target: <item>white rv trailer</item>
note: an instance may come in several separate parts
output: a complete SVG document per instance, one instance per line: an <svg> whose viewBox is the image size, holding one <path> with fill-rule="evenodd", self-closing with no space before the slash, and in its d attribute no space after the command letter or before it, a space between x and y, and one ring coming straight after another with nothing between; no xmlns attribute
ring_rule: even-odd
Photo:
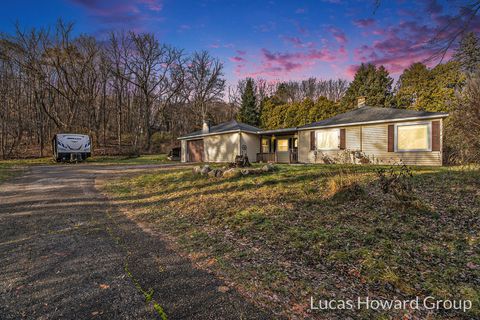
<svg viewBox="0 0 480 320"><path fill-rule="evenodd" d="M63 161L82 161L91 156L91 140L88 135L76 134L56 134L52 140L53 154L54 160L58 162Z"/></svg>

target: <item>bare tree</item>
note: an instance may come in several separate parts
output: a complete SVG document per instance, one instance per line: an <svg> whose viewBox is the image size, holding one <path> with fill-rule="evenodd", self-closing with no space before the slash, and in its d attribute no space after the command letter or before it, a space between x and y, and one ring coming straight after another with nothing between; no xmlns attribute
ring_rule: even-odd
<svg viewBox="0 0 480 320"><path fill-rule="evenodd" d="M60 21L50 30L37 30L23 31L18 24L14 35L0 34L0 155L4 158L22 155L42 154L53 133L67 131L92 134L96 148L110 154L113 146L117 153L159 151L177 143L176 137L189 131L207 117L216 122L225 121L235 117L236 107L221 100L225 86L222 71L223 65L206 52L200 52L188 57L179 49L159 43L153 34L121 33L112 33L105 43L87 35L74 36L73 25ZM129 146L128 150L124 150L123 146Z"/></svg>
<svg viewBox="0 0 480 320"><path fill-rule="evenodd" d="M225 87L225 80L223 77L223 65L219 60L212 57L210 55L207 51L202 51L200 52L195 52L189 62L188 71L188 81L190 88L190 100L193 105L195 111L202 121L207 121L209 109L210 104L222 98Z"/></svg>
<svg viewBox="0 0 480 320"><path fill-rule="evenodd" d="M153 34L137 34L130 31L128 40L123 42L123 53L122 57L123 69L125 73L121 72L116 74L135 86L141 92L143 101L140 105L141 120L137 128L135 138L135 149L137 149L138 135L145 135L145 147L148 151L151 146L151 138L155 130L157 120L167 104L176 94L180 94L184 81L184 63L181 51L172 47L160 44Z"/></svg>

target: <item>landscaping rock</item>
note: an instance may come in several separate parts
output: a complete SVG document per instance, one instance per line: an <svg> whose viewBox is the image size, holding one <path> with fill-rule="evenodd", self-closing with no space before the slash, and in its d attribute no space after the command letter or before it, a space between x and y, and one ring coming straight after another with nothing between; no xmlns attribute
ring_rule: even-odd
<svg viewBox="0 0 480 320"><path fill-rule="evenodd" d="M275 170L275 166L271 164L267 164L265 165L260 169L264 172L271 172Z"/></svg>
<svg viewBox="0 0 480 320"><path fill-rule="evenodd" d="M210 177L216 177L216 171L218 170L214 169L210 171L209 170L208 175Z"/></svg>
<svg viewBox="0 0 480 320"><path fill-rule="evenodd" d="M209 173L208 171L208 176L211 177L222 177L223 173L224 172L220 169L212 169Z"/></svg>
<svg viewBox="0 0 480 320"><path fill-rule="evenodd" d="M247 169L243 169L239 172L241 172L241 174L245 176L245 175L249 175L251 172L250 171L252 170Z"/></svg>
<svg viewBox="0 0 480 320"><path fill-rule="evenodd" d="M265 172L261 169L263 168L256 168L254 169L243 169L242 168L241 173L244 175L261 174Z"/></svg>
<svg viewBox="0 0 480 320"><path fill-rule="evenodd" d="M233 169L229 169L223 172L223 177L226 178L233 178L241 176L242 174L238 169L232 168Z"/></svg>
<svg viewBox="0 0 480 320"><path fill-rule="evenodd" d="M194 174L200 174L201 172L201 168L200 166L196 166L192 168L193 175Z"/></svg>
<svg viewBox="0 0 480 320"><path fill-rule="evenodd" d="M206 176L204 175L208 175L208 174L211 170L210 166L209 165L205 165L202 169L201 167L200 174Z"/></svg>

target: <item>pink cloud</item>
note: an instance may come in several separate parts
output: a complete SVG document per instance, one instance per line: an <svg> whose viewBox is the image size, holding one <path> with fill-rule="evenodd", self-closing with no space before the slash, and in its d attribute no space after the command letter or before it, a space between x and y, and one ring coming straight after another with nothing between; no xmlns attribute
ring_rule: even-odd
<svg viewBox="0 0 480 320"><path fill-rule="evenodd" d="M254 64L250 63L249 68L246 64L246 60L241 57L237 56L230 58L230 61L238 63L235 70L236 75L240 77L245 77L284 78L290 78L302 72L310 70L319 62L327 62L331 63L344 58L346 54L346 49L342 45L337 51L333 51L329 48L315 49L310 49L306 51L288 52L273 52L265 48L261 49L260 59L260 63Z"/></svg>
<svg viewBox="0 0 480 320"><path fill-rule="evenodd" d="M373 26L375 24L375 20L371 18L367 18L369 19L359 19L354 21L353 23L358 27L364 28L367 27Z"/></svg>
<svg viewBox="0 0 480 320"><path fill-rule="evenodd" d="M285 36L281 38L283 38L285 42L292 44L293 44L294 47L299 48L312 48L316 45L315 44L314 42L304 42L298 37L289 37Z"/></svg>
<svg viewBox="0 0 480 320"><path fill-rule="evenodd" d="M338 43L343 45L344 44L347 42L347 38L345 34L341 29L331 26L329 29L329 30Z"/></svg>
<svg viewBox="0 0 480 320"><path fill-rule="evenodd" d="M346 74L349 78L353 78L359 68L359 65L351 65L349 66L348 66L345 73L346 73Z"/></svg>
<svg viewBox="0 0 480 320"><path fill-rule="evenodd" d="M384 65L393 75L398 74L415 62L423 62L430 66L434 65L440 61L441 55L436 56L444 43L449 40L457 29L451 23L453 20L448 16L436 15L433 20L437 24L422 24L417 21L402 21L396 25L391 26L378 33L382 38L368 44L362 45L354 50L354 59L359 62L370 63L377 65ZM437 6L435 2L430 2L431 11L440 12L442 9ZM443 57L446 61L452 54L452 47ZM477 22L480 27L480 19L475 19L470 26L474 29ZM355 70L349 67L346 73L350 75ZM453 28L443 28L447 24ZM432 39L436 39L438 43L432 43Z"/></svg>
<svg viewBox="0 0 480 320"><path fill-rule="evenodd" d="M229 60L233 62L240 63L240 62L244 62L246 61L245 58L244 58L240 56L233 56L235 57L230 57Z"/></svg>

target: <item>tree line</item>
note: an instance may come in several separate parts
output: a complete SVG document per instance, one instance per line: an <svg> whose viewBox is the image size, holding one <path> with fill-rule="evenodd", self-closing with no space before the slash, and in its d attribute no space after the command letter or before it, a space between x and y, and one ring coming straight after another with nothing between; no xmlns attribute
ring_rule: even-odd
<svg viewBox="0 0 480 320"><path fill-rule="evenodd" d="M178 136L200 128L205 120L215 124L234 119L266 129L293 127L321 120L355 108L359 96L365 96L367 105L431 111L445 111L452 115L446 120L445 153L449 161L456 162L478 161L480 148L479 109L478 103L480 52L479 39L475 33L465 33L450 61L429 68L421 62L414 63L401 74L396 84L385 68L371 64L360 65L352 81L312 78L300 81L269 82L263 79L242 79L235 86L227 87L222 62L205 51L188 54L181 49L161 43L153 33L112 32L103 41L88 35L75 35L73 25L60 21L51 29L35 29L24 31L18 25L14 34L0 34L0 157L5 158L27 156L42 156L49 154L50 140L55 133L65 132L90 134L93 138L96 153L121 154L137 154L149 152L166 152L175 142Z"/></svg>
<svg viewBox="0 0 480 320"><path fill-rule="evenodd" d="M89 35L74 36L73 25L59 21L51 31L47 29L23 31L19 25L14 35L0 34L0 154L2 158L30 155L44 156L52 135L59 132L84 133L92 136L95 144L102 152L135 154L157 150L163 144L170 145L178 135L190 131L207 118L217 122L225 121L234 117L234 109L222 100L225 87L222 63L205 51L195 52L189 55L182 50L159 42L155 35L150 33L139 34L134 32L112 33L103 42Z"/></svg>

